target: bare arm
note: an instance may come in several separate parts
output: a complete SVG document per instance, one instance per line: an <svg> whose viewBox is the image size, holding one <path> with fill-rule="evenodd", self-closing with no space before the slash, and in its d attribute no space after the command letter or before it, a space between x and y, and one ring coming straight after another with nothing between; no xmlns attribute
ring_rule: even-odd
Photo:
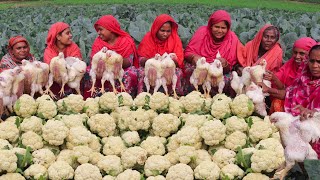
<svg viewBox="0 0 320 180"><path fill-rule="evenodd" d="M285 89L281 89L271 88L267 86L263 83L259 83L259 84L262 88L264 93L267 93L271 94L269 95L278 99L284 100L285 98L286 93Z"/></svg>
<svg viewBox="0 0 320 180"><path fill-rule="evenodd" d="M279 89L285 89L285 86L274 73L270 71L266 71L266 73L265 73L263 78L270 81Z"/></svg>

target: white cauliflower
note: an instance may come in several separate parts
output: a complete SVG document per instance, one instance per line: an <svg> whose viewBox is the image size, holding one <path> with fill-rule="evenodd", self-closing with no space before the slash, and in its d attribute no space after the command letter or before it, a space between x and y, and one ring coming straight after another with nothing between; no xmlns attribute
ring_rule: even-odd
<svg viewBox="0 0 320 180"><path fill-rule="evenodd" d="M226 135L226 128L222 123L221 121L217 120L212 120L214 121L209 121L205 122L201 128L199 130L200 135L204 140L205 144L210 145L216 145L218 144L225 139Z"/></svg>
<svg viewBox="0 0 320 180"><path fill-rule="evenodd" d="M57 161L52 164L51 165L48 169L48 174L50 179L60 180L69 179L73 179L74 175L74 170L67 162L63 161Z"/></svg>
<svg viewBox="0 0 320 180"><path fill-rule="evenodd" d="M185 126L187 127L183 127L180 131L177 132L178 139L177 139L180 145L184 145L191 146L195 147L196 149L200 149L202 145L202 137L201 139L200 134L198 128L189 126Z"/></svg>
<svg viewBox="0 0 320 180"><path fill-rule="evenodd" d="M104 144L103 149L103 154L108 155L115 155L120 156L122 152L126 149L126 147L121 137L117 136L112 136L105 138L102 140Z"/></svg>
<svg viewBox="0 0 320 180"><path fill-rule="evenodd" d="M121 136L121 137L126 145L129 146L129 147L139 143L140 142L140 138L138 132L136 131L126 131L128 132L124 132Z"/></svg>
<svg viewBox="0 0 320 180"><path fill-rule="evenodd" d="M17 168L17 160L18 160L16 155L15 155L13 151L9 150L0 150L0 160L1 158L0 165L0 173L4 172L9 173L14 172Z"/></svg>
<svg viewBox="0 0 320 180"><path fill-rule="evenodd" d="M143 130L148 130L155 115L155 113L153 110L149 110L147 111L141 108L140 108L135 111L126 111L121 113L118 120L118 127L123 130L128 130L128 129L132 131Z"/></svg>
<svg viewBox="0 0 320 180"><path fill-rule="evenodd" d="M115 93L113 92L105 92L107 93L103 93L101 97L99 99L99 105L102 111L106 112L110 112L115 110L115 109L118 105L118 99Z"/></svg>
<svg viewBox="0 0 320 180"><path fill-rule="evenodd" d="M69 134L68 135L66 139L67 139L67 145L68 149L72 149L74 146L81 145L88 145L92 140L91 132L86 129L86 128L80 126L76 127L70 128Z"/></svg>
<svg viewBox="0 0 320 180"><path fill-rule="evenodd" d="M245 133L238 131L236 131L226 137L225 143L225 147L229 149L234 151L239 147L241 147L245 145L247 141L247 137Z"/></svg>
<svg viewBox="0 0 320 180"><path fill-rule="evenodd" d="M115 180L140 180L141 178L141 174L136 170L128 169L118 175Z"/></svg>
<svg viewBox="0 0 320 180"><path fill-rule="evenodd" d="M243 179L244 180L268 180L271 179L267 176L263 174L259 173L250 173L246 175Z"/></svg>
<svg viewBox="0 0 320 180"><path fill-rule="evenodd" d="M68 163L72 168L77 169L75 168L79 166L79 162L78 164L77 159L74 151L72 150L67 149L63 149L62 152L61 150L57 157L57 161L64 161Z"/></svg>
<svg viewBox="0 0 320 180"><path fill-rule="evenodd" d="M225 125L227 129L227 134L230 134L236 131L245 132L247 132L248 128L248 124L246 122L243 118L240 118L236 116L233 116L231 117L227 119L226 118L226 123Z"/></svg>
<svg viewBox="0 0 320 180"><path fill-rule="evenodd" d="M61 145L64 143L64 139L68 136L69 130L65 125L63 122L52 119L50 120L48 120L46 124L42 127L42 135L43 139L49 143L49 144L57 146Z"/></svg>
<svg viewBox="0 0 320 180"><path fill-rule="evenodd" d="M182 114L183 108L183 104L178 100L172 97L169 97L169 113L174 115L178 117Z"/></svg>
<svg viewBox="0 0 320 180"><path fill-rule="evenodd" d="M41 149L34 151L32 154L33 159L31 160L35 163L33 164L38 164L42 165L47 168L56 160L56 158L53 152L48 149Z"/></svg>
<svg viewBox="0 0 320 180"><path fill-rule="evenodd" d="M160 92L156 92L150 97L150 101L149 105L152 110L159 112L168 112L169 104L169 97L164 94Z"/></svg>
<svg viewBox="0 0 320 180"><path fill-rule="evenodd" d="M98 167L91 164L86 163L77 167L77 169L75 171L74 180L102 180L102 176Z"/></svg>
<svg viewBox="0 0 320 180"><path fill-rule="evenodd" d="M86 114L72 114L68 115L58 115L59 118L57 119L61 119L62 122L69 128L80 126L85 127L83 123L86 121L87 121L88 117Z"/></svg>
<svg viewBox="0 0 320 180"><path fill-rule="evenodd" d="M193 171L190 166L189 166L185 164L180 163L170 167L166 176L166 180L194 180Z"/></svg>
<svg viewBox="0 0 320 180"><path fill-rule="evenodd" d="M93 152L90 157L90 164L97 165L97 164L100 160L101 159L105 156L103 155L99 152Z"/></svg>
<svg viewBox="0 0 320 180"><path fill-rule="evenodd" d="M277 153L273 151L269 150L258 150L254 151L252 156L251 157L251 167L253 171L253 172L257 172L259 173L262 171L271 172L278 167L278 162Z"/></svg>
<svg viewBox="0 0 320 180"><path fill-rule="evenodd" d="M171 165L170 161L165 157L164 156L156 155L152 155L146 160L144 168L145 175L149 177L150 176L156 176L161 174L165 171L168 170Z"/></svg>
<svg viewBox="0 0 320 180"><path fill-rule="evenodd" d="M177 134L173 134L172 136L168 138L168 142L166 146L166 147L168 151L168 152L172 152L176 150L176 149L180 147L180 142L178 140L178 136Z"/></svg>
<svg viewBox="0 0 320 180"><path fill-rule="evenodd" d="M179 155L174 151L172 152L168 152L167 155L166 153L164 157L168 159L172 166L173 165L180 163L179 162Z"/></svg>
<svg viewBox="0 0 320 180"><path fill-rule="evenodd" d="M154 118L152 125L152 128L153 132L156 136L167 137L172 133L173 133L177 131L179 126L181 123L181 121L175 116L171 114L161 114Z"/></svg>
<svg viewBox="0 0 320 180"><path fill-rule="evenodd" d="M139 165L144 165L144 164L147 159L147 151L140 147L136 146L135 147L131 147L125 150L121 155L121 161L124 168L126 169L134 167L136 164Z"/></svg>
<svg viewBox="0 0 320 180"><path fill-rule="evenodd" d="M115 180L116 177L109 175L107 175L103 177L102 180Z"/></svg>
<svg viewBox="0 0 320 180"><path fill-rule="evenodd" d="M148 136L146 140L142 141L142 144L141 142L140 147L146 150L149 156L152 155L161 155L165 154L165 147L163 143L163 139L158 136Z"/></svg>
<svg viewBox="0 0 320 180"><path fill-rule="evenodd" d="M88 147L94 151L95 152L100 152L101 150L102 145L100 144L100 140L96 135L92 134L91 136L91 140L89 144L88 143Z"/></svg>
<svg viewBox="0 0 320 180"><path fill-rule="evenodd" d="M89 126L91 131L98 134L101 137L105 137L113 135L116 127L113 117L108 114L97 114L89 118L88 123Z"/></svg>
<svg viewBox="0 0 320 180"><path fill-rule="evenodd" d="M19 136L19 130L16 125L12 122L8 121L5 121L0 123L0 139L8 140L8 141L12 143L16 141Z"/></svg>
<svg viewBox="0 0 320 180"><path fill-rule="evenodd" d="M229 164L227 165L222 168L221 169L221 173L220 177L222 178L224 177L228 177L230 179L236 179L236 178L240 179L244 176L244 172L241 168L234 164Z"/></svg>
<svg viewBox="0 0 320 180"><path fill-rule="evenodd" d="M123 172L123 166L121 164L121 160L118 156L114 155L107 155L109 156L105 156L98 162L97 166L100 167L98 168L109 175L116 176L122 172Z"/></svg>
<svg viewBox="0 0 320 180"><path fill-rule="evenodd" d="M201 163L207 161L212 162L211 157L211 156L208 152L207 150L201 149L200 150L196 150L196 154L195 161L194 161L190 163L189 162L189 166L190 166L194 169Z"/></svg>
<svg viewBox="0 0 320 180"><path fill-rule="evenodd" d="M176 152L179 157L180 164L181 163L187 164L193 161L195 161L196 157L196 149L194 147L190 146L180 146L177 150L176 148Z"/></svg>
<svg viewBox="0 0 320 180"><path fill-rule="evenodd" d="M1 139L0 140L0 150L3 149L12 149L13 147L7 140Z"/></svg>
<svg viewBox="0 0 320 180"><path fill-rule="evenodd" d="M44 119L50 119L56 116L57 114L57 106L55 102L53 101L49 95L42 95L41 97L37 98L36 102L38 103L37 116Z"/></svg>
<svg viewBox="0 0 320 180"><path fill-rule="evenodd" d="M73 148L74 154L77 160L80 164L84 164L89 162L91 154L92 154L92 150L87 146L76 146Z"/></svg>
<svg viewBox="0 0 320 180"><path fill-rule="evenodd" d="M22 148L15 147L15 148L10 149L15 153L23 155L27 154L26 153L26 149Z"/></svg>
<svg viewBox="0 0 320 180"><path fill-rule="evenodd" d="M250 129L249 130L249 135L250 139L254 142L257 142L261 140L266 139L272 134L272 129L269 123L262 121L258 121L254 123L253 123Z"/></svg>
<svg viewBox="0 0 320 180"><path fill-rule="evenodd" d="M24 172L24 176L29 179L34 178L34 179L38 179L42 176L43 177L47 177L47 168L39 164L33 164L27 168Z"/></svg>
<svg viewBox="0 0 320 180"><path fill-rule="evenodd" d="M147 106L149 106L150 98L151 98L151 94L146 92L140 92L142 93L138 94L134 100L134 105L140 107L142 107L146 105Z"/></svg>
<svg viewBox="0 0 320 180"><path fill-rule="evenodd" d="M230 104L232 101L230 97L228 97L224 94L218 94L214 96L212 100L211 111L211 115L216 118L219 119L223 119L231 116L231 113Z"/></svg>
<svg viewBox="0 0 320 180"><path fill-rule="evenodd" d="M27 117L31 117L33 115L37 112L38 105L34 99L34 98L29 95L25 94L23 94L23 95L19 97L19 99L15 102L14 106L14 110L17 115L25 118Z"/></svg>
<svg viewBox="0 0 320 180"><path fill-rule="evenodd" d="M260 150L263 149L270 150L276 152L276 157L277 155L278 160L277 164L274 166L280 165L285 161L284 150L284 149L280 141L276 139L272 138L268 138L268 139L261 140L255 147L255 148Z"/></svg>
<svg viewBox="0 0 320 180"><path fill-rule="evenodd" d="M241 95L236 96L232 102L230 104L231 110L233 114L241 118L244 118L250 116L254 111L254 105L252 101L249 97L244 94L239 94Z"/></svg>
<svg viewBox="0 0 320 180"><path fill-rule="evenodd" d="M194 175L196 179L206 179L210 180L219 179L220 173L220 169L214 162L206 161L201 163L195 168L194 173Z"/></svg>
<svg viewBox="0 0 320 180"><path fill-rule="evenodd" d="M202 109L205 105L205 100L203 96L200 92L196 91L192 91L192 92L185 96L180 98L180 102L182 103L184 108L187 111L185 112L192 113L197 112L202 110Z"/></svg>
<svg viewBox="0 0 320 180"><path fill-rule="evenodd" d="M57 101L58 111L63 114L74 114L81 113L83 110L85 102L84 103L83 97L82 95L70 94L70 95L64 98Z"/></svg>
<svg viewBox="0 0 320 180"><path fill-rule="evenodd" d="M221 168L229 164L233 164L235 161L236 153L234 151L227 149L221 148L223 149L218 149L214 154L212 157L213 162L214 162Z"/></svg>
<svg viewBox="0 0 320 180"><path fill-rule="evenodd" d="M118 104L118 106L131 106L135 103L133 103L133 99L131 95L129 93L125 92L120 92L122 93L117 94Z"/></svg>
<svg viewBox="0 0 320 180"><path fill-rule="evenodd" d="M42 137L34 132L33 131L29 131L27 132L22 134L21 138L22 140L22 144L27 147L28 145L34 152L34 150L41 149L43 146Z"/></svg>
<svg viewBox="0 0 320 180"><path fill-rule="evenodd" d="M163 176L161 175L157 175L159 176L151 176L146 179L147 180L165 180L167 179Z"/></svg>
<svg viewBox="0 0 320 180"><path fill-rule="evenodd" d="M206 113L206 114L210 114L211 111L211 107L213 102L211 97L206 97L205 100L205 105L202 111Z"/></svg>
<svg viewBox="0 0 320 180"><path fill-rule="evenodd" d="M30 116L32 117L27 118L26 117L20 125L20 129L22 132L33 131L40 134L42 133L42 129L43 125L42 123L42 119L39 118L35 116Z"/></svg>
<svg viewBox="0 0 320 180"><path fill-rule="evenodd" d="M3 174L5 175L0 176L0 180L25 180L25 179L21 174L17 173L6 173L8 174Z"/></svg>
<svg viewBox="0 0 320 180"><path fill-rule="evenodd" d="M90 117L94 115L99 113L99 97L95 97L97 98L87 98L85 102L83 111Z"/></svg>
<svg viewBox="0 0 320 180"><path fill-rule="evenodd" d="M183 126L188 126L197 127L198 129L202 127L202 125L210 119L211 119L213 117L204 115L192 114L183 114L180 116L180 120L183 122L185 122L185 125ZM211 118L208 118L210 117L211 117Z"/></svg>

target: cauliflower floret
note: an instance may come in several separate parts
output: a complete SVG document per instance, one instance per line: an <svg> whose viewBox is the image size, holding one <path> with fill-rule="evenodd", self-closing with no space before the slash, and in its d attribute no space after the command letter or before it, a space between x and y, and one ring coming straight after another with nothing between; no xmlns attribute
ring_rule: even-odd
<svg viewBox="0 0 320 180"><path fill-rule="evenodd" d="M103 149L103 154L108 155L121 155L121 154L126 148L126 147L121 137L117 136L109 136L111 137L104 138L103 141L104 144Z"/></svg>
<svg viewBox="0 0 320 180"><path fill-rule="evenodd" d="M69 130L65 125L63 122L52 119L50 120L48 120L46 124L42 127L42 132L43 139L49 143L49 144L57 146L61 145L64 143L64 139L68 136Z"/></svg>
<svg viewBox="0 0 320 180"><path fill-rule="evenodd" d="M48 174L50 179L61 180L68 179L72 179L74 175L74 171L73 169L67 162L63 161L57 161L50 165L50 167L48 169Z"/></svg>
<svg viewBox="0 0 320 180"><path fill-rule="evenodd" d="M93 152L90 157L90 163L94 165L98 165L97 164L100 160L101 159L105 156L103 155L99 152Z"/></svg>
<svg viewBox="0 0 320 180"><path fill-rule="evenodd" d="M178 117L175 116L171 114L161 114L154 118L152 125L152 127L154 135L163 137L167 137L172 133L176 132L177 131L179 126L181 123L181 122Z"/></svg>
<svg viewBox="0 0 320 180"><path fill-rule="evenodd" d="M246 175L243 179L244 180L268 180L271 179L267 176L263 174L259 173L250 173Z"/></svg>
<svg viewBox="0 0 320 180"><path fill-rule="evenodd" d="M144 164L147 159L147 151L140 147L136 146L135 147L131 147L125 150L121 155L121 161L124 168L126 169L134 167L136 164L140 165L144 165Z"/></svg>
<svg viewBox="0 0 320 180"><path fill-rule="evenodd" d="M91 132L86 129L86 128L79 126L78 127L74 127L70 129L69 133L66 139L67 139L67 145L68 149L72 149L74 146L81 145L88 145L92 140Z"/></svg>
<svg viewBox="0 0 320 180"><path fill-rule="evenodd" d="M154 92L150 99L150 103L149 104L151 109L158 112L158 113L161 112L168 112L169 110L169 97L167 96L163 93L159 92L155 92L155 94Z"/></svg>
<svg viewBox="0 0 320 180"><path fill-rule="evenodd" d="M180 98L180 102L182 103L185 110L189 113L193 113L199 111L203 110L202 109L205 105L205 100L200 92L196 91L192 91L192 92L185 96Z"/></svg>
<svg viewBox="0 0 320 180"><path fill-rule="evenodd" d="M174 165L179 163L179 156L175 151L173 152L168 152L167 155L166 153L164 157L168 159L170 161L171 165Z"/></svg>
<svg viewBox="0 0 320 180"><path fill-rule="evenodd" d="M236 153L234 151L227 149L221 148L223 149L218 149L214 154L212 157L212 160L221 168L229 164L233 164L235 161Z"/></svg>
<svg viewBox="0 0 320 180"><path fill-rule="evenodd" d="M125 112L120 114L118 122L118 127L123 130L125 130L130 129L131 131L144 130L148 130L152 121L154 114L141 108L140 108L135 111L125 111Z"/></svg>
<svg viewBox="0 0 320 180"><path fill-rule="evenodd" d="M174 115L178 117L182 114L183 108L183 104L178 100L171 97L169 97L169 113Z"/></svg>
<svg viewBox="0 0 320 180"><path fill-rule="evenodd" d="M229 179L233 179L237 178L241 179L244 175L244 171L241 168L234 164L229 164L225 166L221 169L221 177L226 177L226 175Z"/></svg>
<svg viewBox="0 0 320 180"><path fill-rule="evenodd" d="M198 129L201 128L202 125L210 119L209 117L213 117L211 116L202 115L194 114L183 114L180 116L180 120L183 122L185 122L185 127L188 126L197 127Z"/></svg>
<svg viewBox="0 0 320 180"><path fill-rule="evenodd" d="M219 179L220 173L220 169L214 162L206 161L201 163L196 167L194 171L194 175L196 179Z"/></svg>
<svg viewBox="0 0 320 180"><path fill-rule="evenodd" d="M225 147L231 150L235 151L238 148L236 147L241 147L245 145L247 140L247 138L246 134L243 134L245 133L238 131L236 131L226 137L225 143Z"/></svg>
<svg viewBox="0 0 320 180"><path fill-rule="evenodd" d="M13 172L17 169L17 160L18 160L16 155L15 155L13 151L9 150L0 150L0 160L1 158L0 165L0 173L4 171L8 173Z"/></svg>
<svg viewBox="0 0 320 180"><path fill-rule="evenodd" d="M279 132L276 132L272 134L271 137L272 138L277 139L275 140L281 141L280 134Z"/></svg>
<svg viewBox="0 0 320 180"><path fill-rule="evenodd" d="M68 163L72 168L77 169L75 168L79 166L79 165L78 161L77 163L75 152L72 150L67 149L63 149L58 155L57 157L57 161L64 161Z"/></svg>
<svg viewBox="0 0 320 180"><path fill-rule="evenodd" d="M196 157L196 149L194 147L190 146L181 146L177 149L176 150L177 155L178 153L180 163L181 163L187 164L193 161L195 161Z"/></svg>
<svg viewBox="0 0 320 180"><path fill-rule="evenodd" d="M32 159L34 163L34 164L38 164L42 165L47 168L54 162L56 158L53 152L48 149L41 149L37 150L32 153L33 159Z"/></svg>
<svg viewBox="0 0 320 180"><path fill-rule="evenodd" d="M200 149L202 145L202 138L200 136L198 128L189 126L185 127L184 127L179 131L177 133L178 139L177 139L180 145L184 145L191 146L195 147L196 149Z"/></svg>
<svg viewBox="0 0 320 180"><path fill-rule="evenodd" d="M254 151L252 156L251 157L251 167L254 172L260 172L262 171L271 172L278 167L278 162L277 153L273 151L269 150L258 150Z"/></svg>
<svg viewBox="0 0 320 180"><path fill-rule="evenodd" d="M100 170L102 170L108 174L109 175L116 176L122 172L123 172L123 166L121 164L121 160L118 156L114 155L107 155L109 156L105 156L98 162L97 166L98 166Z"/></svg>
<svg viewBox="0 0 320 180"><path fill-rule="evenodd" d="M102 180L115 180L116 177L109 175L105 175L107 176L104 176Z"/></svg>
<svg viewBox="0 0 320 180"><path fill-rule="evenodd" d="M99 113L99 97L95 97L97 98L87 98L85 102L83 111L90 117L94 115Z"/></svg>
<svg viewBox="0 0 320 180"><path fill-rule="evenodd" d="M8 140L8 141L12 143L16 141L19 136L19 130L16 125L12 122L6 121L0 123L0 139Z"/></svg>
<svg viewBox="0 0 320 180"><path fill-rule="evenodd" d="M163 176L161 175L157 175L159 176L151 176L146 179L147 180L165 180L167 179Z"/></svg>
<svg viewBox="0 0 320 180"><path fill-rule="evenodd" d="M113 135L116 127L113 117L108 114L97 114L93 116L88 120L88 125L90 126L90 130L95 133L99 133L97 134L101 137L105 137Z"/></svg>
<svg viewBox="0 0 320 180"><path fill-rule="evenodd" d="M211 108L213 101L211 97L206 97L205 99L205 103L204 101L205 105L202 111L206 113L206 114L210 114L211 110Z"/></svg>
<svg viewBox="0 0 320 180"><path fill-rule="evenodd" d="M34 99L34 98L29 95L25 94L19 97L19 98L15 103L13 107L16 114L19 116L26 118L26 117L30 117L36 113L37 112L38 104Z"/></svg>
<svg viewBox="0 0 320 180"><path fill-rule="evenodd" d="M56 103L52 100L50 96L46 95L44 95L38 98L37 98L36 102L38 103L37 116L44 119L50 119L56 116L57 114L57 107Z"/></svg>
<svg viewBox="0 0 320 180"><path fill-rule="evenodd" d="M25 179L21 174L17 173L6 173L8 174L3 174L5 175L0 176L0 180L25 180Z"/></svg>
<svg viewBox="0 0 320 180"><path fill-rule="evenodd" d="M118 105L119 106L132 106L133 104L133 99L131 95L126 92L122 92L118 94L117 93Z"/></svg>
<svg viewBox="0 0 320 180"><path fill-rule="evenodd" d="M131 146L139 143L140 142L140 138L138 132L136 131L128 131L124 133L121 136L121 137L127 146Z"/></svg>
<svg viewBox="0 0 320 180"><path fill-rule="evenodd" d="M15 153L19 153L17 154L25 155L26 153L26 149L22 148L18 148L16 147L12 149L11 150Z"/></svg>
<svg viewBox="0 0 320 180"><path fill-rule="evenodd" d="M262 121L258 121L254 123L249 130L249 135L250 139L254 142L258 142L259 140L266 139L272 134L272 129L269 123Z"/></svg>
<svg viewBox="0 0 320 180"><path fill-rule="evenodd" d="M88 145L89 149L90 148L95 152L100 152L101 150L102 144L101 146L100 141L99 139L96 135L92 134L91 137L91 141Z"/></svg>
<svg viewBox="0 0 320 180"><path fill-rule="evenodd" d="M193 171L190 166L189 166L185 164L180 163L170 167L166 176L166 180L194 180Z"/></svg>
<svg viewBox="0 0 320 180"><path fill-rule="evenodd" d="M231 114L230 104L232 101L230 97L228 97L224 94L218 94L214 96L212 100L211 111L211 115L216 118L219 119L223 119L229 117Z"/></svg>
<svg viewBox="0 0 320 180"><path fill-rule="evenodd" d="M58 109L60 113L65 114L75 114L80 113L84 110L83 109L85 103L82 95L70 94L70 95L64 98L57 101Z"/></svg>
<svg viewBox="0 0 320 180"><path fill-rule="evenodd" d="M248 130L248 125L244 119L242 118L240 118L236 116L233 116L231 117L227 119L226 118L226 123L225 125L227 129L227 134L230 134L236 131L245 132Z"/></svg>
<svg viewBox="0 0 320 180"><path fill-rule="evenodd" d="M115 93L111 92L107 92L103 94L99 99L99 105L102 111L107 112L111 112L115 110L115 109L118 105L118 99Z"/></svg>
<svg viewBox="0 0 320 180"><path fill-rule="evenodd" d="M74 154L77 160L80 164L84 164L89 162L91 154L92 154L92 150L87 146L77 146L73 148Z"/></svg>
<svg viewBox="0 0 320 180"><path fill-rule="evenodd" d="M284 150L283 146L282 145L279 140L273 138L270 138L262 140L255 146L255 148L260 150L263 149L270 150L276 152L276 157L277 155L278 160L277 164L274 166L279 166L285 161Z"/></svg>
<svg viewBox="0 0 320 180"><path fill-rule="evenodd" d="M149 177L150 176L155 176L159 175L163 172L167 170L168 170L171 165L170 161L165 157L164 156L156 155L152 155L146 160L144 168L145 175Z"/></svg>
<svg viewBox="0 0 320 180"><path fill-rule="evenodd" d="M3 149L12 149L13 147L7 140L1 139L0 140L0 150Z"/></svg>
<svg viewBox="0 0 320 180"><path fill-rule="evenodd" d="M46 177L47 175L47 168L39 164L34 164L30 166L24 171L24 176L29 179L31 178L38 179L40 178L40 176Z"/></svg>
<svg viewBox="0 0 320 180"><path fill-rule="evenodd" d="M138 171L130 169L128 169L118 175L116 178L116 180L139 180L141 179L141 175Z"/></svg>
<svg viewBox="0 0 320 180"><path fill-rule="evenodd" d="M27 118L26 117L20 125L20 129L22 132L33 131L40 134L42 133L42 129L43 125L42 123L42 119L39 118L35 116L30 116L32 117Z"/></svg>
<svg viewBox="0 0 320 180"><path fill-rule="evenodd" d="M199 149L201 150L196 150L196 154L195 161L194 161L190 163L189 162L189 166L193 168L194 169L201 163L207 161L212 162L211 157L212 156L208 153L209 152L203 149Z"/></svg>
<svg viewBox="0 0 320 180"><path fill-rule="evenodd" d="M29 131L27 132L23 134L22 133L21 139L22 137L22 144L27 147L28 145L34 152L34 150L41 149L43 146L42 137L37 134L36 133L32 131Z"/></svg>
<svg viewBox="0 0 320 180"><path fill-rule="evenodd" d="M178 136L177 134L173 134L172 136L168 138L168 142L166 146L168 151L168 152L172 152L176 150L176 149L180 147L180 142L178 140Z"/></svg>
<svg viewBox="0 0 320 180"><path fill-rule="evenodd" d="M143 93L138 94L134 100L134 105L140 107L142 107L146 105L147 106L149 106L151 95L152 94L145 92L141 92Z"/></svg>
<svg viewBox="0 0 320 180"><path fill-rule="evenodd" d="M100 172L99 168L91 164L86 163L77 167L77 169L75 171L74 180L102 180L102 176Z"/></svg>
<svg viewBox="0 0 320 180"><path fill-rule="evenodd" d="M165 154L165 147L163 143L163 139L157 136L148 136L147 139L142 142L140 146L141 147L146 150L149 156L152 155L161 155Z"/></svg>
<svg viewBox="0 0 320 180"><path fill-rule="evenodd" d="M226 135L226 128L222 123L221 121L217 120L212 120L214 121L209 121L205 122L201 128L199 130L200 135L204 140L205 144L210 145L216 145L218 144L225 139Z"/></svg>
<svg viewBox="0 0 320 180"><path fill-rule="evenodd" d="M239 116L237 117L244 118L250 116L254 111L254 105L252 101L249 97L244 94L239 94L241 95L236 96L232 102L230 104L231 110L233 114Z"/></svg>
<svg viewBox="0 0 320 180"><path fill-rule="evenodd" d="M87 121L88 117L86 114L71 114L69 115L62 115L61 117L61 121L69 128L76 127L78 126L85 127L83 123L86 121Z"/></svg>

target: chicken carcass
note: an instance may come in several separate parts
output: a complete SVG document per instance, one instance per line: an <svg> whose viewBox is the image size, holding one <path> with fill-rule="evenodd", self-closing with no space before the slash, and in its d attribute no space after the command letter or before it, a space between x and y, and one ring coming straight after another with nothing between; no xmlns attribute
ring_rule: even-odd
<svg viewBox="0 0 320 180"><path fill-rule="evenodd" d="M275 127L279 128L281 140L284 147L285 155L285 168L275 174L275 176L280 176L281 180L285 177L288 172L295 164L295 162L302 162L306 159L317 159L317 153L311 148L310 142L315 142L319 140L320 136L320 112L315 113L313 117L307 119L300 122L300 116L294 116L289 113L283 112L274 112L270 117L270 121L275 123Z"/></svg>
<svg viewBox="0 0 320 180"><path fill-rule="evenodd" d="M15 69L6 69L8 70L4 70L1 74L0 72L0 91L2 95L3 107L7 107L11 113L12 111L13 113L12 105L13 107L13 100L14 100L12 96L12 89L13 83L15 79L16 74L14 70Z"/></svg>
<svg viewBox="0 0 320 180"><path fill-rule="evenodd" d="M211 86L212 87L218 87L218 91L220 95L221 94L225 85L223 74L223 68L220 60L216 59L215 60L215 61L209 65L207 78L206 79L205 85L207 92L206 97L210 97Z"/></svg>
<svg viewBox="0 0 320 180"><path fill-rule="evenodd" d="M168 53L170 54L164 53L161 57L162 79L162 86L167 96L169 96L168 90L167 86L171 84L174 95L174 96L177 100L178 96L176 93L177 76L176 73L176 66L174 61L177 61L177 57L175 53Z"/></svg>
<svg viewBox="0 0 320 180"><path fill-rule="evenodd" d="M244 85L241 79L241 77L239 77L236 71L232 71L232 75L231 86L232 88L236 93L238 95L242 94L242 92Z"/></svg>
<svg viewBox="0 0 320 180"><path fill-rule="evenodd" d="M192 74L190 78L190 83L195 87L196 91L200 91L198 89L199 84L200 86L201 84L204 91L204 94L207 94L206 89L204 85L204 83L206 79L208 73L209 63L206 62L206 58L205 57L201 57L200 60L199 58L196 64L196 67Z"/></svg>
<svg viewBox="0 0 320 180"><path fill-rule="evenodd" d="M251 78L255 83L259 83L263 82L263 76L266 71L266 69L267 61L264 59L262 59L260 63L254 66L250 67Z"/></svg>
<svg viewBox="0 0 320 180"><path fill-rule="evenodd" d="M24 93L24 82L25 76L22 72L22 68L18 66L13 69L15 75L14 76L14 80L13 80L11 92L12 101L13 105L19 97Z"/></svg>
<svg viewBox="0 0 320 180"><path fill-rule="evenodd" d="M144 72L145 72L144 82L146 86L148 94L150 90L150 87L154 87L154 91L152 92L157 92L160 87L162 84L162 76L163 72L161 66L161 59L162 61L160 54L156 54L154 58L148 59L145 64Z"/></svg>
<svg viewBox="0 0 320 180"><path fill-rule="evenodd" d="M262 116L267 116L266 106L265 101L265 97L261 87L260 87L253 82L247 87L246 91L246 95L252 100L254 104L255 112L261 115Z"/></svg>
<svg viewBox="0 0 320 180"><path fill-rule="evenodd" d="M107 73L106 69L107 53L106 55L107 49L108 48L104 47L92 57L91 68L89 74L91 78L92 83L92 87L91 88L88 92L91 92L91 96L96 92L95 85L97 77L99 79L101 79L101 91L104 91L104 84L106 80L106 73Z"/></svg>
<svg viewBox="0 0 320 180"><path fill-rule="evenodd" d="M73 57L67 57L66 60L67 64L68 76L68 83L67 83L69 87L75 89L78 94L81 94L80 89L80 83L86 71L87 66L85 62L80 60L79 58Z"/></svg>
<svg viewBox="0 0 320 180"><path fill-rule="evenodd" d="M45 63L39 61L35 61L33 62L34 68L34 70L36 74L36 79L31 86L31 91L30 95L33 97L36 92L38 92L41 94L43 94L44 93L43 88L44 86L47 90L48 86L49 76L49 65ZM53 94L52 92L51 97Z"/></svg>
<svg viewBox="0 0 320 180"><path fill-rule="evenodd" d="M37 71L35 65L36 63L28 61L29 60L22 60L22 64L21 69L22 67L22 73L23 73L25 77L24 82L24 93L29 94L33 97L35 92L35 90L33 89L37 79Z"/></svg>

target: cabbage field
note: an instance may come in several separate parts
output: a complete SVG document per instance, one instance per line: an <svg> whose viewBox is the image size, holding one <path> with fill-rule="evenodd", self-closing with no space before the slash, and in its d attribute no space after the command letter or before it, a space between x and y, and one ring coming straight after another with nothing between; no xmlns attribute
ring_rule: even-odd
<svg viewBox="0 0 320 180"><path fill-rule="evenodd" d="M29 40L33 52L37 58L42 59L45 46L45 41L48 29L50 25L58 21L64 21L71 25L74 40L80 47L84 57L88 62L92 43L97 35L93 25L96 20L101 16L107 14L112 14L119 20L123 29L130 33L138 45L144 35L149 29L156 16L162 13L171 14L179 25L179 34L185 47L194 32L198 27L207 23L208 18L212 12L218 9L224 9L231 13L232 17L232 30L236 32L242 43L245 43L253 38L256 33L264 24L269 22L279 27L281 32L280 42L284 51L285 60L289 58L291 53L291 48L295 40L300 37L309 36L318 41L320 40L320 12L316 13L302 13L277 10L227 8L223 8L199 5L174 5L170 6L157 4L135 5L110 5L107 4L103 5L70 6L62 7L61 6L17 8L4 10L0 12L1 16L0 21L0 58L6 53L6 47L8 39L12 36L18 34L22 34Z"/></svg>

